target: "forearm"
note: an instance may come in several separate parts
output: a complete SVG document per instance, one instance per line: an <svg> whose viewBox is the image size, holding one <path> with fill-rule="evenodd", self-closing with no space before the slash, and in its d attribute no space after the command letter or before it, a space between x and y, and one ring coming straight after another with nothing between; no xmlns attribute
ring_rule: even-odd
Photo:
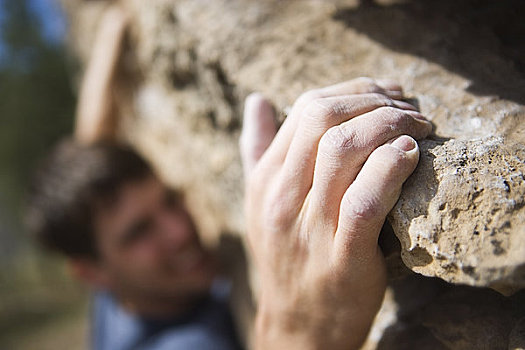
<svg viewBox="0 0 525 350"><path fill-rule="evenodd" d="M107 10L99 26L90 60L86 69L80 91L76 114L75 139L82 143L89 144L100 140L113 138L116 131L116 120L112 92L118 62L122 48L122 43L126 26L126 19L124 14L118 7L114 6Z"/></svg>

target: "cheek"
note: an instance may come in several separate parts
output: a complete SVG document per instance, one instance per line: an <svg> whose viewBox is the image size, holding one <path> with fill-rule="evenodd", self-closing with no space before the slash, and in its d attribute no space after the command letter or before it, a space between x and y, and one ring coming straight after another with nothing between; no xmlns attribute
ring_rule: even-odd
<svg viewBox="0 0 525 350"><path fill-rule="evenodd" d="M124 251L119 253L113 260L115 269L115 273L132 277L133 276L140 278L146 278L158 271L161 264L158 245L148 242L142 242L132 247L130 247Z"/></svg>

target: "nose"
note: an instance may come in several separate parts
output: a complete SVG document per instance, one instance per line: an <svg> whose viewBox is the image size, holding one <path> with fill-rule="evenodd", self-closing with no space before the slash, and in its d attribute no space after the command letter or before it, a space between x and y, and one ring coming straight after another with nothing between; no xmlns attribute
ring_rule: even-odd
<svg viewBox="0 0 525 350"><path fill-rule="evenodd" d="M159 241L163 248L171 252L181 250L195 239L195 229L192 221L185 209L172 209L170 210L162 210L157 216L157 224L159 228L161 238Z"/></svg>

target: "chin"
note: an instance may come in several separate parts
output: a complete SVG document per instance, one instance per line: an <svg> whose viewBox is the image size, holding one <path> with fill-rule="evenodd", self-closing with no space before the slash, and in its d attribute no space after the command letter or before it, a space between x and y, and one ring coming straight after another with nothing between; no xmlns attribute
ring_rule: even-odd
<svg viewBox="0 0 525 350"><path fill-rule="evenodd" d="M199 294L203 294L208 292L211 288L213 283L218 276L218 272L216 266L211 262L205 264L191 273L187 274L186 276L179 280L180 281L177 285L176 288L183 293Z"/></svg>

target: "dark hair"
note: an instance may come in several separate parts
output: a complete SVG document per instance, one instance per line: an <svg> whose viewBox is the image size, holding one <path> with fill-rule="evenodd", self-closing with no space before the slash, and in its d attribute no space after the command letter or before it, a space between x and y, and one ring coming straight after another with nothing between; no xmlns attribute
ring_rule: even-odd
<svg viewBox="0 0 525 350"><path fill-rule="evenodd" d="M51 152L38 169L29 191L27 221L29 227L42 245L71 257L80 257L97 258L97 251L95 237L93 230L93 221L96 207L104 201L114 199L123 184L145 178L153 174L149 165L134 150L113 144L102 143L86 146L78 144L71 140L64 140Z"/></svg>

